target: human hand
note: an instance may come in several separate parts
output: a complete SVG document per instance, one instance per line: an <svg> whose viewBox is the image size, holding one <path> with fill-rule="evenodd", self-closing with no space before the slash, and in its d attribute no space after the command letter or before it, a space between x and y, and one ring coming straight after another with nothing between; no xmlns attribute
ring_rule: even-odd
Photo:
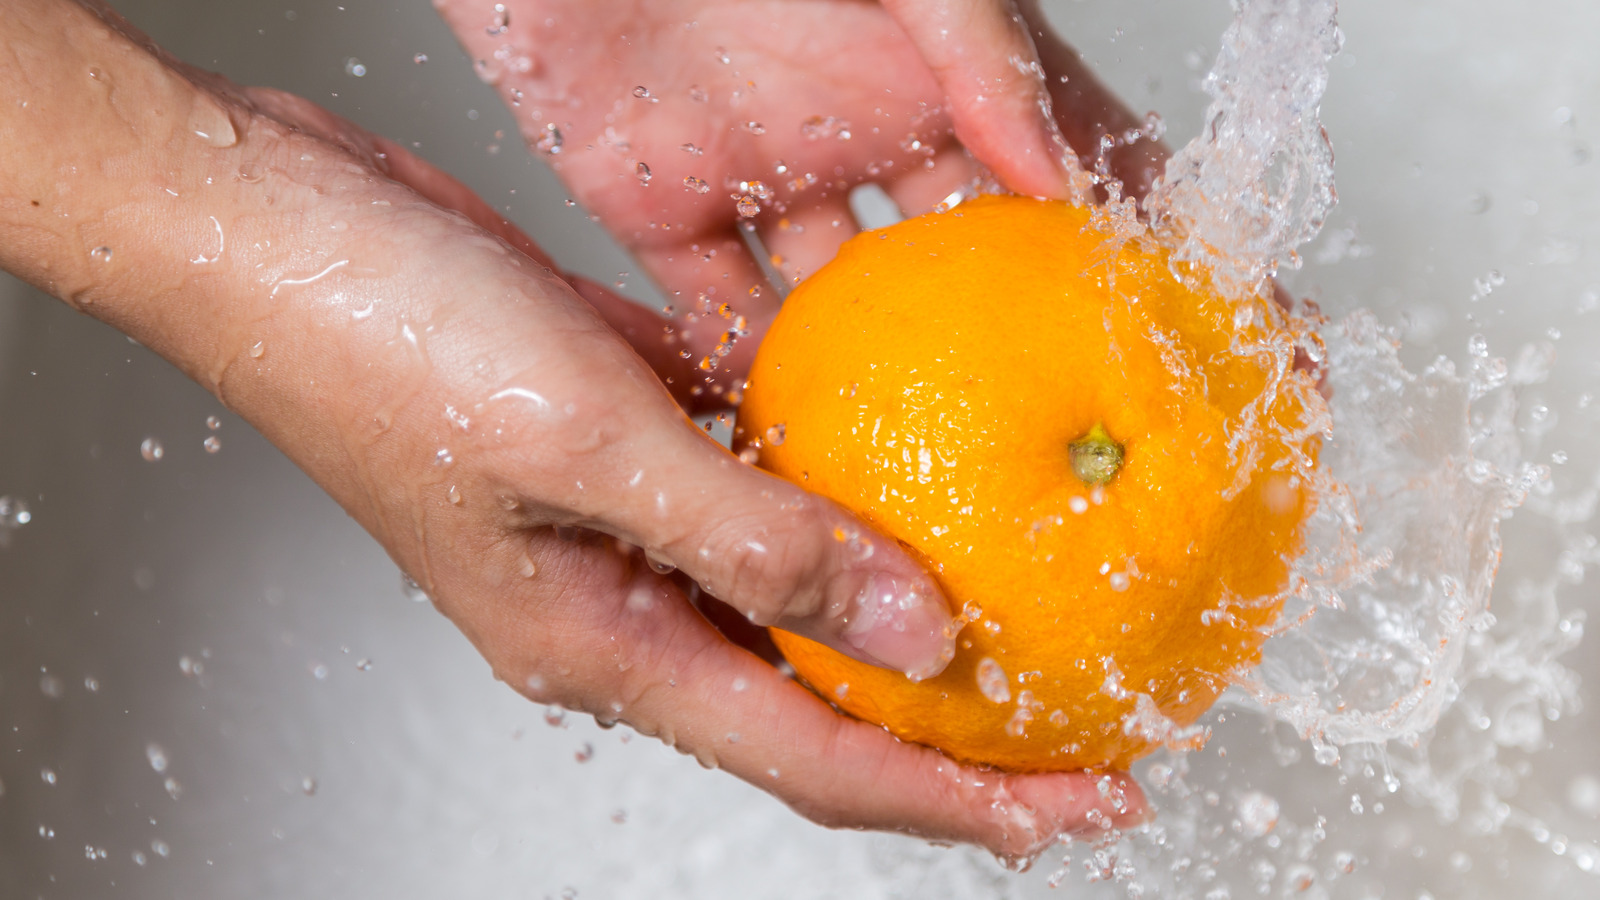
<svg viewBox="0 0 1600 900"><path fill-rule="evenodd" d="M29 102L0 109L0 264L141 340L218 394L302 466L418 580L510 685L531 697L626 722L767 789L809 816L830 824L900 830L1023 856L1090 821L1125 821L1141 808L1136 786L1087 776L1006 776L969 769L836 713L774 669L723 639L691 606L678 581L653 570L674 565L752 618L808 634L848 653L906 670L935 670L949 652L948 618L924 573L887 541L861 554L856 522L836 507L740 463L697 431L637 357L554 272L489 233L536 251L446 175L306 103L274 92L238 91L154 57L109 12L96 16L61 0L20 0L19 15L0 21L11 55L0 63L0 84Z"/></svg>
<svg viewBox="0 0 1600 900"><path fill-rule="evenodd" d="M739 238L738 225L754 226L786 281L817 269L855 229L846 198L863 181L878 181L903 210L920 214L973 181L980 171L952 137L952 129L1005 186L1018 192L1058 197L1082 195L1102 159L1101 136L1117 136L1102 163L1136 197L1146 190L1166 152L1158 142L1133 133L1147 123L1127 112L1029 5L1029 20L1018 19L1009 0L890 0L882 5L838 0L751 4L710 0L598 4L576 0L445 0L438 6L480 68L506 99L524 132L573 191L670 295L691 360L662 359L657 371L677 388L707 377L693 363L709 357L727 377L706 385L711 392L738 383L756 342L748 339L728 348L721 338L728 324L712 312L726 302L746 321L743 330L758 338L778 306L761 267Z"/></svg>

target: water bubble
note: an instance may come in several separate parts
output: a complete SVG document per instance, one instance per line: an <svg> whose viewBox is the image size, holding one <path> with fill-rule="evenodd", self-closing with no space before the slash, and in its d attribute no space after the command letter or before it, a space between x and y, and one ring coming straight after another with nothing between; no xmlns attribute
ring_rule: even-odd
<svg viewBox="0 0 1600 900"><path fill-rule="evenodd" d="M658 98L653 97L649 89L644 86L640 85L634 87L632 91L632 96L638 99L645 100L653 103L658 102Z"/></svg>
<svg viewBox="0 0 1600 900"><path fill-rule="evenodd" d="M566 710L558 706L552 705L546 708L543 714L543 718L546 724L552 727L566 727L566 719L567 715Z"/></svg>
<svg viewBox="0 0 1600 900"><path fill-rule="evenodd" d="M836 117L819 115L806 118L800 124L800 130L802 137L808 140L819 140L829 138L836 138L840 140L850 140L850 122Z"/></svg>
<svg viewBox="0 0 1600 900"><path fill-rule="evenodd" d="M38 825L38 833L41 838L47 840L52 840L55 836L55 832L53 828L50 828L43 824Z"/></svg>
<svg viewBox="0 0 1600 900"><path fill-rule="evenodd" d="M52 786L57 785L58 777L56 771L47 767L41 769L40 774L41 779L44 784Z"/></svg>
<svg viewBox="0 0 1600 900"><path fill-rule="evenodd" d="M765 432L765 443L769 446L777 447L782 445L786 439L786 423L780 422L769 427Z"/></svg>
<svg viewBox="0 0 1600 900"><path fill-rule="evenodd" d="M493 15L490 26L485 29L486 35L493 36L505 34L509 29L510 15L504 3L496 3L493 8Z"/></svg>
<svg viewBox="0 0 1600 900"><path fill-rule="evenodd" d="M665 575L670 574L676 570L676 565L650 551L646 551L646 561L653 572L660 575Z"/></svg>
<svg viewBox="0 0 1600 900"><path fill-rule="evenodd" d="M307 796L314 796L319 788L319 784L316 778L309 776L305 776L301 779L300 788L303 794Z"/></svg>
<svg viewBox="0 0 1600 900"><path fill-rule="evenodd" d="M32 517L31 512L25 502L18 498L7 495L0 497L0 542L4 541L8 531L17 529L29 523Z"/></svg>
<svg viewBox="0 0 1600 900"><path fill-rule="evenodd" d="M131 859L136 866L143 867L147 865L147 859L145 855L142 851L134 850L131 855Z"/></svg>
<svg viewBox="0 0 1600 900"><path fill-rule="evenodd" d="M151 849L158 856L165 858L169 857L171 852L170 846L164 841L159 839L154 839L151 843Z"/></svg>
<svg viewBox="0 0 1600 900"><path fill-rule="evenodd" d="M213 435L206 438L203 442L203 447L208 454L214 454L220 451L222 445L220 439Z"/></svg>
<svg viewBox="0 0 1600 900"><path fill-rule="evenodd" d="M704 153L700 147L693 143L685 143L680 145L679 149L693 156L700 156Z"/></svg>
<svg viewBox="0 0 1600 900"><path fill-rule="evenodd" d="M367 67L358 59L354 57L350 57L345 60L344 67L346 74L356 77L364 77L367 73Z"/></svg>
<svg viewBox="0 0 1600 900"><path fill-rule="evenodd" d="M429 60L429 56L423 52L418 52L413 55L412 60L414 64L419 65L426 64Z"/></svg>
<svg viewBox="0 0 1600 900"><path fill-rule="evenodd" d="M401 588L403 596L415 602L428 602L430 598L424 589L413 579L409 575L401 573Z"/></svg>
<svg viewBox="0 0 1600 900"><path fill-rule="evenodd" d="M766 133L766 128L762 123L755 121L748 121L743 125L746 131L754 135L761 135Z"/></svg>
<svg viewBox="0 0 1600 900"><path fill-rule="evenodd" d="M111 261L113 254L112 249L108 246L101 245L94 248L90 251L90 256L98 262L107 263Z"/></svg>
<svg viewBox="0 0 1600 900"><path fill-rule="evenodd" d="M1274 797L1259 791L1248 791L1240 797L1237 804L1238 822L1238 830L1244 837L1252 839L1264 836L1275 828L1278 823L1280 812L1280 804Z"/></svg>
<svg viewBox="0 0 1600 900"><path fill-rule="evenodd" d="M534 146L538 150L549 155L555 155L560 154L564 140L562 133L554 123L547 123L543 132L535 142Z"/></svg>
<svg viewBox="0 0 1600 900"><path fill-rule="evenodd" d="M987 699L996 704L1003 704L1010 701L1011 695L1006 674L1000 664L990 657L983 657L977 665L976 678L980 690Z"/></svg>
<svg viewBox="0 0 1600 900"><path fill-rule="evenodd" d="M153 742L146 745L146 753L147 759L153 771L160 773L166 772L169 764L169 760L165 750L158 744Z"/></svg>
<svg viewBox="0 0 1600 900"><path fill-rule="evenodd" d="M371 660L367 658L360 658L355 664L355 668L359 671L371 671L373 664Z"/></svg>
<svg viewBox="0 0 1600 900"><path fill-rule="evenodd" d="M690 175L683 178L683 184L685 188L699 194L704 194L710 191L710 185L703 179L695 176Z"/></svg>
<svg viewBox="0 0 1600 900"><path fill-rule="evenodd" d="M574 756L575 760L581 764L589 762L594 758L595 752L593 745L591 743L585 742L575 751Z"/></svg>
<svg viewBox="0 0 1600 900"><path fill-rule="evenodd" d="M636 176L640 183L646 185L652 180L653 175L648 165L642 161L636 164L635 170Z"/></svg>
<svg viewBox="0 0 1600 900"><path fill-rule="evenodd" d="M315 663L310 668L310 672L313 678L319 681L325 681L329 674L329 669L327 665L320 663Z"/></svg>
<svg viewBox="0 0 1600 900"><path fill-rule="evenodd" d="M719 63L726 65L731 62L731 58L723 47L719 46L714 49L714 56Z"/></svg>
<svg viewBox="0 0 1600 900"><path fill-rule="evenodd" d="M60 699L64 696L65 686L61 679L51 674L45 674L40 678L39 687L42 694L51 699Z"/></svg>
<svg viewBox="0 0 1600 900"><path fill-rule="evenodd" d="M736 210L741 217L748 218L752 218L756 216L760 213L760 206L755 197L750 194L746 193L739 195L736 199Z"/></svg>
<svg viewBox="0 0 1600 900"><path fill-rule="evenodd" d="M219 430L221 426L221 420L215 415L206 417L205 424L209 430L214 431Z"/></svg>

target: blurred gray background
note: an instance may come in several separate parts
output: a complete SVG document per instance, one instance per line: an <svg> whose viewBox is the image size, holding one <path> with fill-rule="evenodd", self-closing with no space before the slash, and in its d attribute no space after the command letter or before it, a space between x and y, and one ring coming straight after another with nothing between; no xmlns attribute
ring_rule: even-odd
<svg viewBox="0 0 1600 900"><path fill-rule="evenodd" d="M32 521L0 533L0 734L0 897L985 897L1051 895L1039 876L1010 876L973 852L938 850L898 838L827 832L804 823L766 796L620 728L603 732L576 715L557 722L504 689L446 621L402 591L397 570L330 500L217 401L128 339L10 280L0 280L0 495L26 502ZM1565 451L1552 483L1559 496L1594 486L1600 268L1600 187L1589 154L1600 138L1600 66L1591 55L1600 7L1582 1L1353 3L1342 10L1347 50L1336 60L1324 116L1336 148L1341 206L1292 283L1336 314L1366 305L1407 335L1409 361L1463 356L1467 334L1483 330L1501 355L1537 339L1558 342L1553 379L1527 398L1557 415L1539 452ZM423 0L401 4L371 0L114 0L114 5L179 56L241 82L290 89L419 150L503 209L566 266L609 282L632 268L519 141L509 116ZM1196 90L1230 14L1224 1L1066 0L1049 5L1051 18L1136 108L1159 110L1178 144L1198 130L1206 98ZM1516 865L1456 870L1439 858L1364 858L1373 875L1354 896L1510 896L1534 883L1567 897L1600 890L1547 848L1507 842ZM1593 713L1552 725L1537 781L1556 804L1596 771ZM1549 566L1545 534L1508 535L1507 573ZM1594 840L1600 803L1572 802L1564 822ZM1473 283L1494 268L1506 281L1489 299L1472 304ZM1563 598L1572 606L1595 605L1580 585ZM147 463L139 447L159 440L165 457ZM1592 680L1596 662L1568 660Z"/></svg>

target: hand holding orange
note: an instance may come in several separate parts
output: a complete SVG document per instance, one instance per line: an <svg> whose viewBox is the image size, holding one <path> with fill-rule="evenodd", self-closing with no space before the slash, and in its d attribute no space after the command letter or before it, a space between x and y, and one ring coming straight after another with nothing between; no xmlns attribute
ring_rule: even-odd
<svg viewBox="0 0 1600 900"><path fill-rule="evenodd" d="M1268 300L1230 300L1181 286L1150 239L1116 240L1091 225L1088 209L1014 197L988 197L854 238L791 295L760 348L740 412L739 433L765 468L845 506L923 558L966 622L947 671L922 683L863 664L800 637L775 631L773 638L806 683L844 710L963 761L1023 772L1124 766L1153 747L1161 727L1191 725L1238 672L1252 665L1279 610L1312 501L1314 383L1284 364L1293 340Z"/></svg>

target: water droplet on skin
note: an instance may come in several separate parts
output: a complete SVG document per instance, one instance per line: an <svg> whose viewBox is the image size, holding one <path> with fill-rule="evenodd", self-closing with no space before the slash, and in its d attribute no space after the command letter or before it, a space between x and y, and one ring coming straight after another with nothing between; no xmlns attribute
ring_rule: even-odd
<svg viewBox="0 0 1600 900"><path fill-rule="evenodd" d="M737 197L736 210L741 217L748 218L752 218L756 216L760 213L760 206L755 197L749 194L742 194Z"/></svg>
<svg viewBox="0 0 1600 900"><path fill-rule="evenodd" d="M251 345L248 349L248 355L252 358L259 359L264 355L265 347L264 341L258 340Z"/></svg>
<svg viewBox="0 0 1600 900"><path fill-rule="evenodd" d="M744 126L746 131L754 135L761 135L766 133L766 129L762 123L755 121L747 121Z"/></svg>
<svg viewBox="0 0 1600 900"><path fill-rule="evenodd" d="M643 85L633 87L632 96L638 99L644 100L652 102L656 102L657 98L654 98L649 90Z"/></svg>
<svg viewBox="0 0 1600 900"><path fill-rule="evenodd" d="M693 156L700 156L704 153L700 147L693 143L683 143L679 149Z"/></svg>
<svg viewBox="0 0 1600 900"><path fill-rule="evenodd" d="M493 16L490 26L485 29L486 35L493 36L505 34L509 29L510 15L505 5L497 2L493 9Z"/></svg>
<svg viewBox="0 0 1600 900"><path fill-rule="evenodd" d="M1003 704L1010 701L1011 695L1006 675L1001 665L992 658L985 657L980 660L977 668L976 677L980 690L988 700L997 704Z"/></svg>
<svg viewBox="0 0 1600 900"><path fill-rule="evenodd" d="M705 180L695 176L690 175L683 178L683 183L685 188L699 194L704 194L710 191L710 186Z"/></svg>
<svg viewBox="0 0 1600 900"><path fill-rule="evenodd" d="M220 439L213 435L206 438L203 442L203 447L208 454L214 454L220 451L222 445Z"/></svg>
<svg viewBox="0 0 1600 900"><path fill-rule="evenodd" d="M719 63L726 65L732 61L724 48L719 46L714 51L715 57Z"/></svg>
<svg viewBox="0 0 1600 900"><path fill-rule="evenodd" d="M643 162L638 162L635 167L636 175L641 184L647 184L652 180L653 175L648 165Z"/></svg>
<svg viewBox="0 0 1600 900"><path fill-rule="evenodd" d="M560 154L564 140L562 133L554 123L547 123L544 130L533 146L538 150L549 155L555 155Z"/></svg>
<svg viewBox="0 0 1600 900"><path fill-rule="evenodd" d="M453 505L461 505L463 501L462 495L457 486L451 485L448 490L447 494L449 502Z"/></svg>
<svg viewBox="0 0 1600 900"><path fill-rule="evenodd" d="M647 550L646 555L646 561L653 572L660 575L665 575L670 574L676 570L676 565L665 559Z"/></svg>
<svg viewBox="0 0 1600 900"><path fill-rule="evenodd" d="M96 247L90 251L90 256L97 261L103 263L108 263L112 260L113 253L112 249L108 246L101 245Z"/></svg>

